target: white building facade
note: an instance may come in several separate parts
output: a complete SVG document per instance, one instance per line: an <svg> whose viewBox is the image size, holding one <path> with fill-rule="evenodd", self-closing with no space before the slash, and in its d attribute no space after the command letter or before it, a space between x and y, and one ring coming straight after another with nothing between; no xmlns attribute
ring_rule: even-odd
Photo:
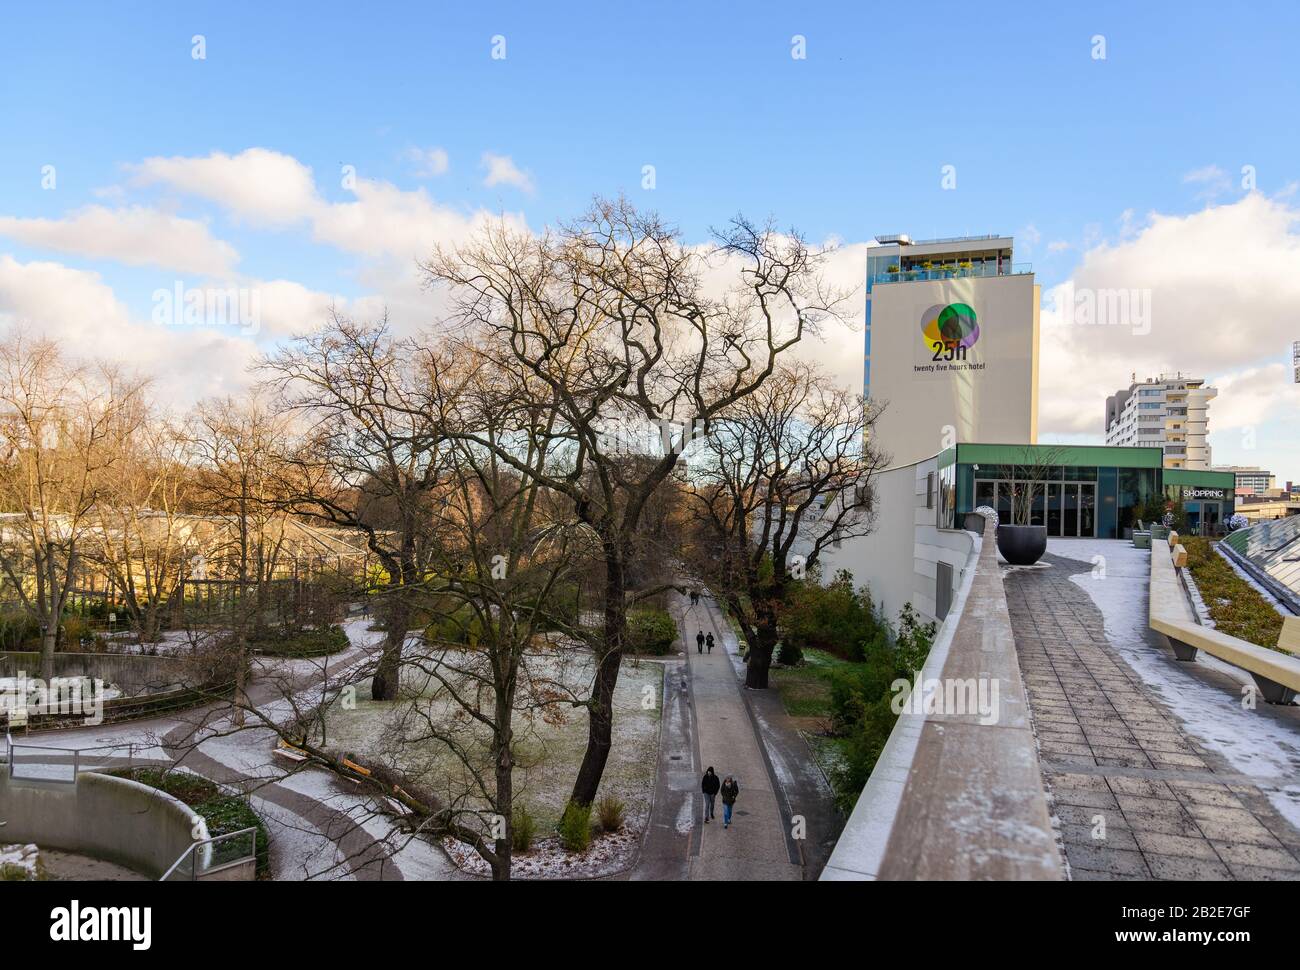
<svg viewBox="0 0 1300 970"><path fill-rule="evenodd" d="M1158 446L1162 448L1165 468L1207 469L1211 468L1211 451L1208 442L1208 404L1217 394L1217 389L1206 385L1204 379L1178 376L1165 375L1132 384L1107 398L1105 418L1106 444L1114 446Z"/></svg>
<svg viewBox="0 0 1300 970"><path fill-rule="evenodd" d="M864 395L886 406L873 431L872 443L895 466L912 464L962 442L1035 443L1037 439L1040 293L1030 266L1013 263L1013 239L994 235L915 241L906 236L879 236L867 256L864 375Z"/></svg>

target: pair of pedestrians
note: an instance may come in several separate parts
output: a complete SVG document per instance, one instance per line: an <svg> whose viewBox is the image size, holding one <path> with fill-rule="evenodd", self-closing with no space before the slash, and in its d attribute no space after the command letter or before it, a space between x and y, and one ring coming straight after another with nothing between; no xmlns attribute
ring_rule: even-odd
<svg viewBox="0 0 1300 970"><path fill-rule="evenodd" d="M712 631L706 636L701 629L697 634L697 653L704 653L707 645L707 650L710 654L715 641Z"/></svg>
<svg viewBox="0 0 1300 970"><path fill-rule="evenodd" d="M708 766L702 780L702 789L704 796L704 818L705 824L714 819L715 797L721 793L723 803L724 829L731 825L733 808L739 792L738 783L729 775L720 781L712 766Z"/></svg>

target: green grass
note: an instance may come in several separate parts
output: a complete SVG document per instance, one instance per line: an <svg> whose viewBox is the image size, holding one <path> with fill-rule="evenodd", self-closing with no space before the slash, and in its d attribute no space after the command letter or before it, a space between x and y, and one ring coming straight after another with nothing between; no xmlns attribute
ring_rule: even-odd
<svg viewBox="0 0 1300 970"><path fill-rule="evenodd" d="M772 667L769 676L771 684L778 689L786 712L793 717L816 717L829 719L831 715L831 681L834 671L866 666L864 664L848 661L821 650L810 648L804 651L804 664L798 667Z"/></svg>
<svg viewBox="0 0 1300 970"><path fill-rule="evenodd" d="M1180 541L1186 550L1188 566L1218 630L1263 647L1276 649L1284 618L1252 585L1237 574L1229 563L1213 550L1211 541L1202 537L1180 536Z"/></svg>

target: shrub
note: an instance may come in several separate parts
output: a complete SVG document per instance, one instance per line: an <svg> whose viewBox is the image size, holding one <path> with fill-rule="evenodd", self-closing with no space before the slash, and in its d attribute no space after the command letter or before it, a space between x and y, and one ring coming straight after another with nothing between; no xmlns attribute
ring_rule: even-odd
<svg viewBox="0 0 1300 970"><path fill-rule="evenodd" d="M803 653L799 646L793 641L787 638L782 640L779 646L776 659L778 663L788 666L796 666L802 662L803 658Z"/></svg>
<svg viewBox="0 0 1300 970"><path fill-rule="evenodd" d="M536 833L536 826L535 821L524 804L520 803L515 806L512 815L512 848L517 852L526 852L530 850Z"/></svg>
<svg viewBox="0 0 1300 970"><path fill-rule="evenodd" d="M33 644L39 650L40 630L38 622L25 610L13 609L0 614L0 649L11 650L21 650L25 647Z"/></svg>
<svg viewBox="0 0 1300 970"><path fill-rule="evenodd" d="M425 639L440 644L461 644L469 646L476 646L482 635L482 625L478 616L469 605L463 605L453 611L437 617L425 629Z"/></svg>
<svg viewBox="0 0 1300 970"><path fill-rule="evenodd" d="M861 644L882 632L885 626L877 616L867 588L854 589L851 574L843 570L825 587L812 578L797 584L789 595L782 617L782 645L801 653L809 649L819 649L850 660L862 660Z"/></svg>
<svg viewBox="0 0 1300 970"><path fill-rule="evenodd" d="M250 646L258 652L283 657L313 657L327 655L347 649L350 643L346 633L340 626L335 625L324 629L305 630L285 635L274 634L267 638L250 641Z"/></svg>
<svg viewBox="0 0 1300 970"><path fill-rule="evenodd" d="M589 847L591 840L591 819L592 807L589 805L583 806L571 801L566 807L559 825L560 838L565 849L571 852L583 852Z"/></svg>
<svg viewBox="0 0 1300 970"><path fill-rule="evenodd" d="M1180 539L1187 553L1187 564L1217 628L1227 634L1270 649L1276 649L1283 621L1282 615L1248 582L1240 577L1228 562L1213 549L1213 542L1202 537L1185 536Z"/></svg>
<svg viewBox="0 0 1300 970"><path fill-rule="evenodd" d="M596 805L596 811L600 827L605 832L614 832L620 830L625 822L626 808L624 802L615 796L607 795L599 800Z"/></svg>
<svg viewBox="0 0 1300 970"><path fill-rule="evenodd" d="M840 734L850 734L856 724L860 721L867 706L878 699L889 695L890 685L899 677L892 658L886 647L880 654L864 664L833 671L830 685L832 722L833 730Z"/></svg>
<svg viewBox="0 0 1300 970"><path fill-rule="evenodd" d="M837 803L846 813L851 810L872 772L897 718L891 707L891 698L887 695L869 703L862 704L857 712L857 719L849 731L842 752L842 763L834 773L833 780Z"/></svg>
<svg viewBox="0 0 1300 970"><path fill-rule="evenodd" d="M927 658L937 631L937 625L933 622L921 623L910 603L905 603L900 611L896 644L896 666L901 676L907 676L921 669Z"/></svg>
<svg viewBox="0 0 1300 970"><path fill-rule="evenodd" d="M642 608L630 612L628 618L627 646L632 652L657 656L669 653L678 634L676 622L666 610L654 608Z"/></svg>

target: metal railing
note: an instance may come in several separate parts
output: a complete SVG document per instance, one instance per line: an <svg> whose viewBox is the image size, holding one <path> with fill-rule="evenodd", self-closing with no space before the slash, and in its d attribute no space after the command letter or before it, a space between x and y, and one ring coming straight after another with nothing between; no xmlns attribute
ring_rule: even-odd
<svg viewBox="0 0 1300 970"><path fill-rule="evenodd" d="M195 842L186 848L159 881L197 881L217 877L224 872L229 873L241 866L256 865L257 843L257 831L255 827L250 827Z"/></svg>
<svg viewBox="0 0 1300 970"><path fill-rule="evenodd" d="M51 746L14 743L11 734L7 732L4 749L5 771L11 780L74 783L79 773L85 771L98 771L110 767L133 767L135 758L135 743L123 747L99 748L63 748Z"/></svg>
<svg viewBox="0 0 1300 970"><path fill-rule="evenodd" d="M965 278L989 278L1001 276L1033 274L1032 263L1017 263L998 266L973 266L968 268L954 267L934 267L928 270L923 268L906 269L872 273L869 280L871 284L911 281L923 281Z"/></svg>

